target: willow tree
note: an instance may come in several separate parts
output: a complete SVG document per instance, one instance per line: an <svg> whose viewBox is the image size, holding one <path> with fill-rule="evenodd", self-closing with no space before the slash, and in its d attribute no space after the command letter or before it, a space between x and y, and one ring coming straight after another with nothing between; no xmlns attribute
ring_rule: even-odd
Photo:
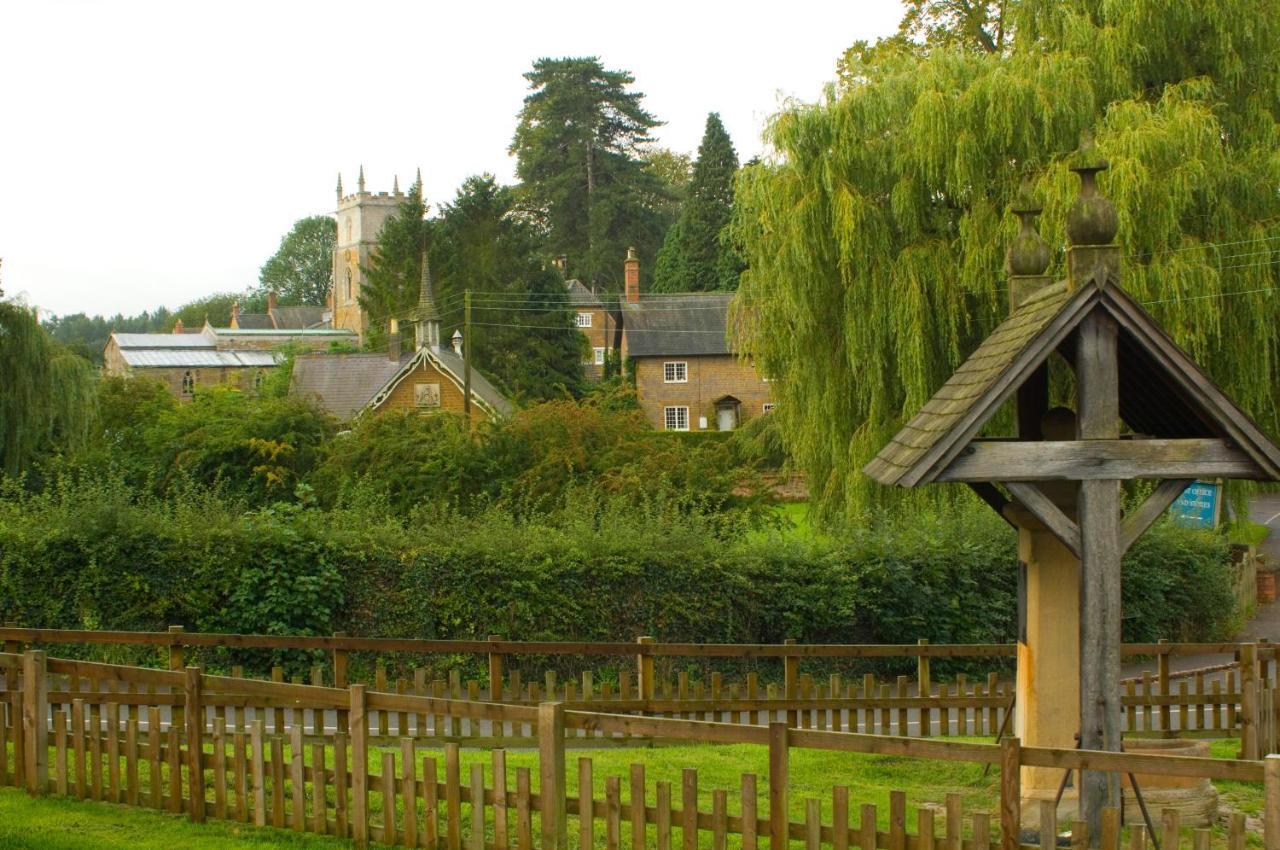
<svg viewBox="0 0 1280 850"><path fill-rule="evenodd" d="M1127 287L1266 428L1277 434L1276 393L1280 378L1280 138L1280 0L1226 0L1210 4L1167 3L1162 0L1022 0L1000 13L1001 49L964 41L965 26L953 26L949 38L913 40L901 35L874 45L856 44L839 63L839 78L816 104L791 106L772 118L766 134L777 154L768 162L744 169L737 184L732 232L748 261L734 315L741 344L773 377L790 449L810 475L811 488L823 513L855 512L888 495L873 487L858 471L885 438L918 409L1006 312L1002 254L1016 227L1009 208L1020 191L1030 191L1045 207L1040 229L1051 243L1061 243L1065 211L1077 191L1067 160L1087 134L1112 165L1101 185L1119 210ZM990 15L969 29L989 34Z"/></svg>
<svg viewBox="0 0 1280 850"><path fill-rule="evenodd" d="M20 304L0 300L0 473L16 475L24 471L43 454L82 446L87 439L96 407L96 379L92 364L55 343L40 326L33 311Z"/></svg>

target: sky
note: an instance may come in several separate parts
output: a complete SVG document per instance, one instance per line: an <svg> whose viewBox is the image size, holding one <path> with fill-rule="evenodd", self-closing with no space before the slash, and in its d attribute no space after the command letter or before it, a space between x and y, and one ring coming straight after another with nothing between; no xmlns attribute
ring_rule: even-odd
<svg viewBox="0 0 1280 850"><path fill-rule="evenodd" d="M388 191L396 174L405 188L420 166L429 201L449 200L465 177L486 171L513 182L515 160L506 152L527 87L522 75L538 57L598 55L607 68L630 70L650 112L667 123L655 132L660 146L694 154L709 111L719 111L742 159L766 152L760 136L766 120L789 98L815 102L834 75L836 60L852 42L892 34L901 15L898 0L601 3L597 2L282 2L123 2L2 0L0 10L0 287L49 313L132 314L164 304L171 308L213 292L240 292L257 282L257 271L298 217L333 212L338 172L351 192L363 163L369 191Z"/></svg>

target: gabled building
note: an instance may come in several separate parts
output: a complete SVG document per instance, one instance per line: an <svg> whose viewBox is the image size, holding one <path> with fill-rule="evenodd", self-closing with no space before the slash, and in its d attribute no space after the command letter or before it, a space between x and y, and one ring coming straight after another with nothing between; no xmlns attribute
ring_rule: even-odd
<svg viewBox="0 0 1280 850"><path fill-rule="evenodd" d="M431 275L425 256L418 303L406 318L414 324L414 351L402 354L398 320L391 319L389 350L385 353L306 354L295 359L290 392L312 400L341 420L348 421L368 412L409 409L427 411L443 410L461 414L468 412L466 389L468 378L460 333L455 335L450 347L441 346L439 313L435 305ZM509 401L476 370L470 370L470 414L474 420L490 419L509 415L513 409Z"/></svg>
<svg viewBox="0 0 1280 850"><path fill-rule="evenodd" d="M230 329L241 330L273 330L296 331L331 328L333 312L330 306L312 306L308 305L286 306L279 306L276 293L270 291L267 296L267 313L243 313L238 303L232 305L230 324Z"/></svg>
<svg viewBox="0 0 1280 850"><path fill-rule="evenodd" d="M726 334L728 310L733 296L727 293L701 294L641 294L639 260L631 249L624 265L625 290L619 313L621 355L633 368L637 396L650 423L657 429L688 431L733 430L754 417L771 412L774 404L770 383L756 371L753 364L731 348Z"/></svg>

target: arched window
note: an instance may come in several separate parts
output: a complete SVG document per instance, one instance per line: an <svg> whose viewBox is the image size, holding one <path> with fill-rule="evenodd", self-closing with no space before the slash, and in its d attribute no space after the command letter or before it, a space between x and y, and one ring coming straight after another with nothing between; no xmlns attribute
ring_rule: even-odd
<svg viewBox="0 0 1280 850"><path fill-rule="evenodd" d="M181 389L183 396L189 396L194 394L194 387L195 381L192 372L189 370L184 373L182 380Z"/></svg>

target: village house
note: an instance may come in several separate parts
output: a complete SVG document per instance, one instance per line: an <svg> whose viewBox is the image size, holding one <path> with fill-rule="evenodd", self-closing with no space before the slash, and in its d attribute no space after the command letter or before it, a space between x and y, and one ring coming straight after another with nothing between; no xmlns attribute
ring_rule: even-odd
<svg viewBox="0 0 1280 850"><path fill-rule="evenodd" d="M192 401L200 387L224 385L248 392L255 392L268 372L280 362L279 347L287 345L312 349L338 342L354 344L356 337L349 331L324 327L287 330L271 328L262 329L215 328L207 323L198 330L186 330L179 319L171 333L112 333L104 350L104 374L111 376L142 376L159 380L181 401Z"/></svg>
<svg viewBox="0 0 1280 850"><path fill-rule="evenodd" d="M731 349L726 333L728 311L733 295L726 293L704 294L642 294L640 290L640 262L631 248L624 264L624 297L620 306L621 357L632 364L637 397L646 416L654 428L680 431L733 430L754 417L773 411L774 405L770 382L758 373L751 362Z"/></svg>
<svg viewBox="0 0 1280 850"><path fill-rule="evenodd" d="M447 347L440 345L440 315L436 307L430 271L424 255L418 304L407 318L414 324L414 350L403 354L398 320L390 320L388 351L303 355L295 359L290 392L311 400L344 422L366 413L391 410L447 411L460 414L467 413L476 421L510 415L512 404L474 368L470 375L471 405L466 404L467 369L463 355L462 334L457 331Z"/></svg>
<svg viewBox="0 0 1280 850"><path fill-rule="evenodd" d="M239 303L232 304L230 323L230 328L240 330L286 330L290 331L332 327L332 305L324 306L299 305L295 306L279 306L276 292L269 292L267 296L267 312L255 314L251 313L242 313ZM328 299L332 302L332 290Z"/></svg>

